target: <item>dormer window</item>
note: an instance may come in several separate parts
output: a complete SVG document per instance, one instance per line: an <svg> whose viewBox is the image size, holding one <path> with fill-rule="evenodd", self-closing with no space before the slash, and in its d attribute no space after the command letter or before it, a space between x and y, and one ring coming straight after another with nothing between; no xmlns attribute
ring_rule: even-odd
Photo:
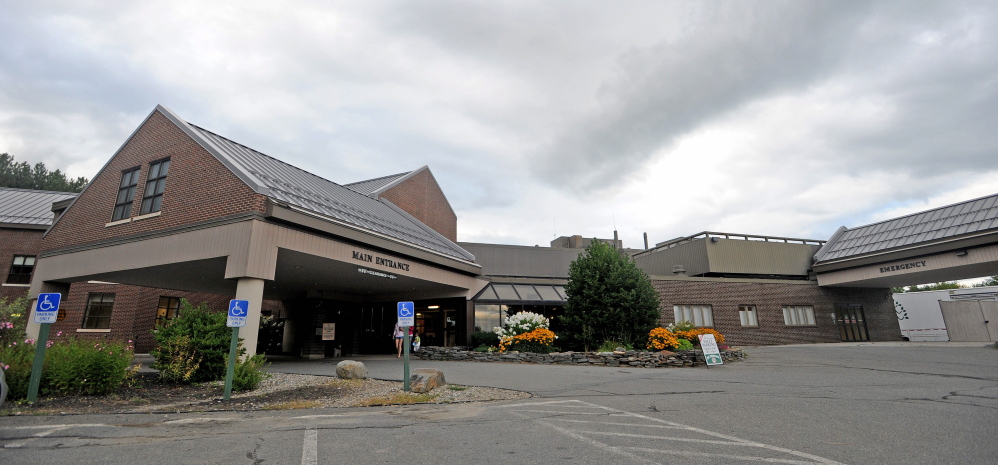
<svg viewBox="0 0 998 465"><path fill-rule="evenodd" d="M162 197L165 187L166 178L169 170L170 162L169 158L152 163L150 167L145 188L140 215L143 215L160 211L161 207Z"/></svg>
<svg viewBox="0 0 998 465"><path fill-rule="evenodd" d="M112 218L112 222L131 217L131 210L135 192L140 173L140 167L135 167L122 173L121 179Z"/></svg>

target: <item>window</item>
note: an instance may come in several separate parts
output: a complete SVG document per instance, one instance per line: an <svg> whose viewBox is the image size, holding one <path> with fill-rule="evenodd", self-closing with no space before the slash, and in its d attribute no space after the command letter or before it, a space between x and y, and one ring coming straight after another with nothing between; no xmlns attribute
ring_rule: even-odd
<svg viewBox="0 0 998 465"><path fill-rule="evenodd" d="M816 325L815 320L813 306L783 306L783 312L786 326L811 326Z"/></svg>
<svg viewBox="0 0 998 465"><path fill-rule="evenodd" d="M712 309L712 305L674 305L675 322L683 320L688 321L699 327L713 327Z"/></svg>
<svg viewBox="0 0 998 465"><path fill-rule="evenodd" d="M156 317L155 326L158 329L164 327L169 324L171 320L175 319L179 315L180 298L160 296Z"/></svg>
<svg viewBox="0 0 998 465"><path fill-rule="evenodd" d="M123 172L120 183L112 218L112 222L121 220L131 216L131 210L135 192L140 172L140 168L136 167Z"/></svg>
<svg viewBox="0 0 998 465"><path fill-rule="evenodd" d="M742 327L757 327L758 325L756 306L752 305L739 305L739 315Z"/></svg>
<svg viewBox="0 0 998 465"><path fill-rule="evenodd" d="M114 294L108 293L93 293L88 296L87 304L82 329L109 329L112 310L114 299Z"/></svg>
<svg viewBox="0 0 998 465"><path fill-rule="evenodd" d="M152 163L149 170L142 203L141 210L142 215L160 211L162 199L162 195L164 191L166 179L169 170L170 160L166 159Z"/></svg>
<svg viewBox="0 0 998 465"><path fill-rule="evenodd" d="M30 284L31 278L35 264L36 257L32 256L14 255L13 262L6 282L9 284Z"/></svg>

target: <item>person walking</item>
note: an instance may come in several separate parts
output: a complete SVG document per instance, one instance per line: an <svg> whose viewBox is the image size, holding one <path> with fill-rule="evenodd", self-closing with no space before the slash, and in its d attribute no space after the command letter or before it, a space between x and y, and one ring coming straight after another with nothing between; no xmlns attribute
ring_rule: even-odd
<svg viewBox="0 0 998 465"><path fill-rule="evenodd" d="M393 332L395 343L396 348L398 353L397 358L401 358L402 354L403 346L404 342L403 341L404 336L403 327L396 323Z"/></svg>

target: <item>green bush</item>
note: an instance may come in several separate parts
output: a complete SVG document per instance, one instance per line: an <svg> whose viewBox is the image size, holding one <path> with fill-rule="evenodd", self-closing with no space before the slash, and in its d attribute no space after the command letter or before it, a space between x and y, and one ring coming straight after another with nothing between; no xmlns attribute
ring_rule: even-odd
<svg viewBox="0 0 998 465"><path fill-rule="evenodd" d="M535 342L524 341L512 344L506 348L506 351L514 351L536 353L548 353L557 352L559 349L553 346L543 344Z"/></svg>
<svg viewBox="0 0 998 465"><path fill-rule="evenodd" d="M0 364L5 371L5 380L8 385L8 400L21 399L27 397L28 386L35 353L35 346L32 344L24 344L22 339L22 343L0 347Z"/></svg>
<svg viewBox="0 0 998 465"><path fill-rule="evenodd" d="M225 377L232 329L226 326L227 314L220 312L213 312L203 303L195 307L182 298L179 316L168 325L154 332L158 347L149 352L156 360L152 367L159 370L164 379L172 382L193 383L217 380Z"/></svg>
<svg viewBox="0 0 998 465"><path fill-rule="evenodd" d="M132 347L129 343L115 342L96 342L85 340L72 339L52 345L47 349L40 392L47 395L105 395L118 389L129 377L129 369L133 355Z"/></svg>
<svg viewBox="0 0 998 465"><path fill-rule="evenodd" d="M499 337L494 331L476 331L471 335L472 345L476 347L485 346L497 347L499 344Z"/></svg>
<svg viewBox="0 0 998 465"><path fill-rule="evenodd" d="M679 343L676 350L693 350L694 346L689 340L685 339L678 339Z"/></svg>
<svg viewBox="0 0 998 465"><path fill-rule="evenodd" d="M234 368L232 387L234 391L243 391L255 389L263 379L270 375L264 370L267 363L264 354L257 354L241 362L237 362Z"/></svg>
<svg viewBox="0 0 998 465"><path fill-rule="evenodd" d="M611 352L615 351L618 347L622 347L626 350L633 350L633 346L628 343L623 343L611 340L608 340L603 342L597 351L600 352Z"/></svg>

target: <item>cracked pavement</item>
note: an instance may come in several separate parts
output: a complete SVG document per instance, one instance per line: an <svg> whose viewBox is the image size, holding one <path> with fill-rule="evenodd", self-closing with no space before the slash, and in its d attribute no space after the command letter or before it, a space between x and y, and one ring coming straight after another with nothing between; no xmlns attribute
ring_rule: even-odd
<svg viewBox="0 0 998 465"><path fill-rule="evenodd" d="M457 362L414 361L413 366L441 368L451 383L519 389L534 394L532 399L495 403L282 411L169 414L16 416L0 418L0 463L35 464L167 464L408 463L413 461L443 463L540 463L993 463L998 455L998 349L970 344L864 343L746 348L747 360L714 368L647 369ZM393 358L362 357L373 378L401 379L401 365ZM312 362L278 362L271 370L327 375L338 360Z"/></svg>

